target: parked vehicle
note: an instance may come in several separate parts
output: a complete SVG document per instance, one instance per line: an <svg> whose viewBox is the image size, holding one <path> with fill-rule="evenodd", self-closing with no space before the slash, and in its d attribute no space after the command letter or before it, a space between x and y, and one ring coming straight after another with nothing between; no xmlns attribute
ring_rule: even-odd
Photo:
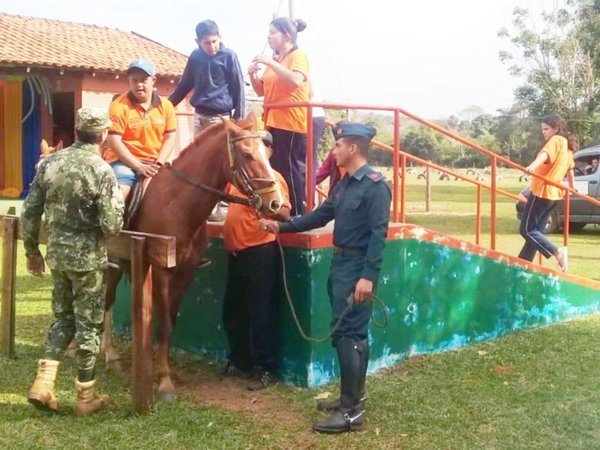
<svg viewBox="0 0 600 450"><path fill-rule="evenodd" d="M600 144L577 151L574 155L574 160L575 186L577 189L593 198L600 199L600 194L599 190L600 182L600 170L598 169L600 158ZM587 224L600 224L600 207L576 196L571 196L570 201L570 206L569 229L574 232L579 231L584 228ZM559 231L562 227L564 223L564 201L561 201L550 215L548 222L544 231L546 234ZM517 217L520 221L525 206L524 202L516 202ZM530 185L521 191L521 195L527 198L530 193Z"/></svg>

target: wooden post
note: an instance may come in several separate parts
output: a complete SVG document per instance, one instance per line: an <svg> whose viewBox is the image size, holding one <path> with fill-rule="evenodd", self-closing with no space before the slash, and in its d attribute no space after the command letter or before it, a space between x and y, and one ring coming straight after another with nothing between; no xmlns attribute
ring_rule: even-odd
<svg viewBox="0 0 600 450"><path fill-rule="evenodd" d="M14 355L15 339L15 306L16 284L16 270L18 223L17 217L2 217L0 225L0 237L2 240L2 278L0 322L0 354L10 357Z"/></svg>
<svg viewBox="0 0 600 450"><path fill-rule="evenodd" d="M426 212L430 212L431 208L431 170L430 166L427 166L426 169L426 204L425 206Z"/></svg>
<svg viewBox="0 0 600 450"><path fill-rule="evenodd" d="M131 241L132 300L132 336L133 340L132 357L132 388L134 408L136 412L143 414L149 413L153 404L152 348L152 276L150 267L146 257L146 237L132 236Z"/></svg>

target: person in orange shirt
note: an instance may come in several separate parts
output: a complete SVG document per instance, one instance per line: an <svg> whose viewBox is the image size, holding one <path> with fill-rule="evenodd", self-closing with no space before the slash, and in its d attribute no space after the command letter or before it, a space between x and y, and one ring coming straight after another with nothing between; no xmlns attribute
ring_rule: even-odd
<svg viewBox="0 0 600 450"><path fill-rule="evenodd" d="M259 390L275 382L277 377L276 300L276 282L279 276L278 264L278 250L274 235L258 227L259 218L254 208L238 204L230 204L223 228L225 246L228 253L228 268L223 308L223 322L230 349L229 361L225 369L225 376L255 377L248 385L248 390ZM274 172L285 196L285 203L277 216L286 221L290 216L289 195L287 185L280 173ZM263 141L268 158L272 153L273 138L270 133L263 131ZM238 196L244 195L233 186L229 186L229 193Z"/></svg>
<svg viewBox="0 0 600 450"><path fill-rule="evenodd" d="M149 60L138 59L131 62L127 72L130 90L112 101L109 111L110 118L113 124L109 131L107 143L108 149L103 156L114 170L125 199L139 176L152 177L157 173L161 165L167 160L173 149L176 139L177 120L174 108L171 102L155 93L154 86L156 80L154 65Z"/></svg>
<svg viewBox="0 0 600 450"><path fill-rule="evenodd" d="M274 58L264 55L259 55L254 58L248 71L253 88L259 96L264 96L265 103L298 102L308 102L310 96L309 73L309 62L307 56L297 47L297 33L305 29L306 25L303 21L282 17L273 20L270 25L268 43L275 54ZM305 210L307 115L306 108L293 108L271 109L266 111L265 122L267 128L273 136L274 152L271 163L273 167L283 175L289 187L293 215L303 214ZM261 78L258 73L262 65L267 66Z"/></svg>
<svg viewBox="0 0 600 450"><path fill-rule="evenodd" d="M568 133L566 122L560 115L552 114L542 119L541 130L546 142L532 163L526 168L526 172L533 175L531 185L531 192L521 218L520 233L525 239L525 243L518 257L528 261L533 261L537 251L541 252L545 258L555 257L561 270L566 270L563 250L557 248L543 233L549 216L558 203L564 196L564 190L549 184L542 179L534 175L539 175L560 184L567 175L569 186L573 189L574 171L573 153L576 149L576 143L574 137Z"/></svg>

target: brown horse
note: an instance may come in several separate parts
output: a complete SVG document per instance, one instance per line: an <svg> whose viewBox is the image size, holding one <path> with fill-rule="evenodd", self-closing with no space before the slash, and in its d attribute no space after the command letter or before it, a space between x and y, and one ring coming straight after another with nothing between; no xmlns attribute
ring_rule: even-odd
<svg viewBox="0 0 600 450"><path fill-rule="evenodd" d="M158 396L164 400L172 400L175 396L175 389L171 380L168 356L171 334L176 321L181 299L189 286L207 247L206 219L221 196L216 190L223 191L228 181L256 200L255 206L262 213L268 216L276 214L284 203L281 189L269 164L264 145L256 131L256 120L252 115L236 124L227 120L212 126L198 135L173 163L171 167L163 167L150 183L137 213L130 225L131 230L175 236L177 264L173 269L153 268L153 289L156 308L158 352L157 358L158 380ZM105 326L105 355L109 365L118 358L110 340L111 327L110 310L115 299L115 287L123 272L109 269L107 295L107 322Z"/></svg>

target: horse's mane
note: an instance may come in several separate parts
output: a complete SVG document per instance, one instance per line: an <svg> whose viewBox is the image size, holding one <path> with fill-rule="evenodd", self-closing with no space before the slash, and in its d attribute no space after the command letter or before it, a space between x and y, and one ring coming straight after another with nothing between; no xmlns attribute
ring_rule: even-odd
<svg viewBox="0 0 600 450"><path fill-rule="evenodd" d="M205 140L210 136L214 135L224 128L223 123L216 123L211 125L205 129L195 136L191 143L186 146L179 154L176 159L178 159L182 156L187 153L192 149L197 147L201 145L201 142Z"/></svg>
<svg viewBox="0 0 600 450"><path fill-rule="evenodd" d="M173 162L175 162L187 154L193 149L200 147L210 137L217 134L225 128L225 122L217 122L217 123L210 125L197 135L194 138L191 143L184 148ZM245 130L249 130L255 122L255 119L252 113L246 118L234 122L238 127Z"/></svg>

